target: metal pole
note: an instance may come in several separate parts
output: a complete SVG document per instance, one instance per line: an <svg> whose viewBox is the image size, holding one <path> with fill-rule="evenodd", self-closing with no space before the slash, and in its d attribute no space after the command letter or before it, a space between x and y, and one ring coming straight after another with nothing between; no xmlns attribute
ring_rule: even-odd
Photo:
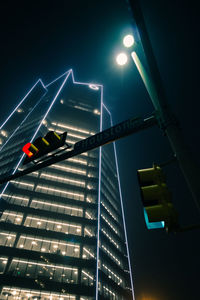
<svg viewBox="0 0 200 300"><path fill-rule="evenodd" d="M19 171L11 175L5 174L3 178L0 178L0 184L2 184L15 179L31 173L38 170L51 165L72 157L76 156L82 153L99 147L129 135L151 127L157 125L157 121L154 115L147 118L132 118L120 123L94 135L87 138L79 141L74 144L74 149L67 152L67 151L59 155L54 154L48 157L44 157L44 161L40 161L35 165L21 171Z"/></svg>
<svg viewBox="0 0 200 300"><path fill-rule="evenodd" d="M197 163L194 159L182 136L182 132L178 126L174 116L168 106L162 82L161 78L154 55L150 40L147 32L144 20L140 6L138 0L129 0L132 10L133 16L137 26L140 35L141 41L145 54L149 68L149 75L143 66L136 53L133 51L131 55L141 76L147 90L149 94L154 107L156 110L160 119L161 124L164 130L179 164L188 186L192 194L194 200L200 212L200 177L199 173L200 169Z"/></svg>

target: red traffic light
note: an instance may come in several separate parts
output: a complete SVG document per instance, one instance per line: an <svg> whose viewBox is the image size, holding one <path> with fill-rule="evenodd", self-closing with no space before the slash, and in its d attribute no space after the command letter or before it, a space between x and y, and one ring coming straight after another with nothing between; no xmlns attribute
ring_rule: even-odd
<svg viewBox="0 0 200 300"><path fill-rule="evenodd" d="M22 149L23 152L29 157L31 157L39 151L34 145L29 142L30 143L28 143L25 145L24 146Z"/></svg>

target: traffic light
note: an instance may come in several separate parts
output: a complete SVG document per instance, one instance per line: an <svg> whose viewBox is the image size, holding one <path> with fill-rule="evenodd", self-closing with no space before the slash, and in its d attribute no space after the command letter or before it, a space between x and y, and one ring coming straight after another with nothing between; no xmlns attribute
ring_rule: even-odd
<svg viewBox="0 0 200 300"><path fill-rule="evenodd" d="M30 143L27 143L22 149L22 150L27 156L24 161L23 164L24 165L36 159L40 158L46 154L55 150L63 146L65 143L67 132L63 132L65 133L59 135L54 131L49 131L46 135L45 137L41 137L37 138L34 142Z"/></svg>
<svg viewBox="0 0 200 300"><path fill-rule="evenodd" d="M145 169L139 170L137 172L140 188L142 201L144 209L144 215L147 228L150 229L165 228L167 232L175 230L178 226L177 213L171 201L171 194L168 189L165 181L165 177L162 170L159 166L154 164L152 168Z"/></svg>

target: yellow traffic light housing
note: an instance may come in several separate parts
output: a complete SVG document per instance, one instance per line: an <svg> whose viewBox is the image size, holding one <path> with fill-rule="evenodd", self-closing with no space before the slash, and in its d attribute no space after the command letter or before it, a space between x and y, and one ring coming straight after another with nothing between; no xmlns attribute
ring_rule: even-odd
<svg viewBox="0 0 200 300"><path fill-rule="evenodd" d="M165 181L165 177L162 170L159 166L154 164L152 168L138 170L137 173L140 187L141 197L144 209L144 215L146 224L148 229L164 228L168 231L171 231L177 227L177 213L171 201L171 194L169 191Z"/></svg>
<svg viewBox="0 0 200 300"><path fill-rule="evenodd" d="M22 149L22 150L27 156L24 161L23 163L24 165L36 159L40 158L46 154L47 154L63 146L65 143L67 132L63 132L65 133L59 135L55 132L53 131L49 131L45 137L41 137L37 138L34 142L30 143L27 143Z"/></svg>

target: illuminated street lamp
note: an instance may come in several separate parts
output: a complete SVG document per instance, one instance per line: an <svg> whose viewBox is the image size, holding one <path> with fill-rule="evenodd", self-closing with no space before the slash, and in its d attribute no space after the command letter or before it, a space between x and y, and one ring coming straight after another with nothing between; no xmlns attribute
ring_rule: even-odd
<svg viewBox="0 0 200 300"><path fill-rule="evenodd" d="M126 54L125 53L121 53L117 55L116 60L117 64L122 66L126 64L128 60L128 58Z"/></svg>
<svg viewBox="0 0 200 300"><path fill-rule="evenodd" d="M131 34L127 35L126 35L123 40L123 42L124 46L128 48L133 46L134 42L135 42L134 39L133 35L129 35Z"/></svg>

